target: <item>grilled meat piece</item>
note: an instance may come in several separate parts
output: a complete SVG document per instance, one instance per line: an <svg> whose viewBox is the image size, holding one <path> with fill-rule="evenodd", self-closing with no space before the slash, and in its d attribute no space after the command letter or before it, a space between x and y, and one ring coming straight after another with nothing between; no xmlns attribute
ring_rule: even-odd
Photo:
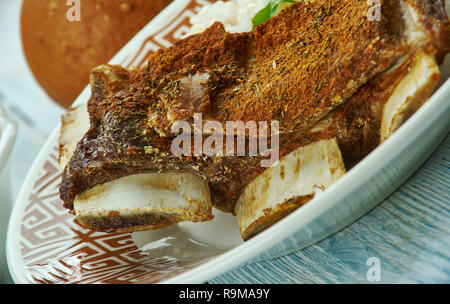
<svg viewBox="0 0 450 304"><path fill-rule="evenodd" d="M245 240L255 235L306 203L322 190L330 185L345 172L340 156L341 152L336 152L336 139L348 166L358 162L392 134L429 98L441 78L437 62L449 51L449 26L448 17L442 15L443 7L441 2L434 1L435 9L431 10L430 1L420 2L418 7L414 1L405 1L402 6L405 38L409 46L408 53L389 69L373 78L364 85L343 105L333 111L309 130L310 134L325 134L335 139L320 140L299 148L285 157L274 167L267 170L246 186L236 205L236 213L242 236ZM428 7L429 15L424 15L424 7Z"/></svg>
<svg viewBox="0 0 450 304"><path fill-rule="evenodd" d="M413 114L429 98L440 79L440 74L438 65L450 51L450 24L443 1L437 0L428 1L410 0L401 1L400 9L402 13L404 36L408 46L408 51L394 66L370 80L355 93L344 105L337 108L315 126L314 131L328 128L328 132L337 137L344 159L353 158L360 159L369 153L385 140Z"/></svg>
<svg viewBox="0 0 450 304"><path fill-rule="evenodd" d="M389 70L372 79L362 87L343 105L335 110L309 130L309 136L321 134L323 138L327 136L331 139L322 138L311 143L306 143L281 159L277 165L265 171L248 184L238 199L235 210L242 236L245 240L255 235L306 203L332 184L346 172L341 155L345 158L347 165L352 165L374 149L393 132L428 99L439 81L440 75L433 51L419 50L404 58ZM297 143L303 142L299 139Z"/></svg>
<svg viewBox="0 0 450 304"><path fill-rule="evenodd" d="M406 52L402 26L394 12L400 12L398 1L386 1L383 8L387 17L378 22L372 22L366 17L367 5L365 1L325 1L321 0L295 4L250 33L230 34L225 32L221 24L217 23L200 35L188 37L167 50L161 50L149 58L148 68L141 71L142 77L149 79L151 83L153 104L150 108L149 125L163 136L170 136L170 127L178 120L188 120L192 118L192 109L201 110L204 118L224 123L228 121L280 121L280 132L295 132L309 127L356 92L359 87L376 74L385 70ZM202 101L202 108L182 102L185 79L200 73L207 82L198 89L203 91L203 96L194 98L195 102Z"/></svg>
<svg viewBox="0 0 450 304"><path fill-rule="evenodd" d="M64 172L60 193L65 206L72 210L77 197L86 191L126 176L155 172L177 172L201 176L208 182L213 206L227 212L235 212L235 203L245 188L266 170L260 166L261 157L176 157L170 152L173 135L169 132L175 121L186 120L192 123L193 113L201 113L205 119L217 121L223 124L227 121L280 121L280 158L284 157L313 142L332 139L338 133L332 128L317 128L317 122L335 112L370 79L391 67L411 50L406 31L407 26L404 17L404 1L382 1L383 19L377 23L366 19L366 1L331 1L319 0L298 3L287 8L278 16L249 33L228 34L218 22L203 33L182 40L169 49L161 50L150 56L147 66L142 69L128 71L117 66L102 66L94 70L91 76L92 96L88 103L90 127L79 143ZM423 20L430 20L420 15Z"/></svg>
<svg viewBox="0 0 450 304"><path fill-rule="evenodd" d="M410 116L416 112L431 95L440 80L440 73L435 57L435 51L419 49L401 59L394 67L372 79L358 90L345 104L339 107L318 123L310 131L311 133L324 132L336 137L343 156L347 159L361 159L372 151L398 129Z"/></svg>

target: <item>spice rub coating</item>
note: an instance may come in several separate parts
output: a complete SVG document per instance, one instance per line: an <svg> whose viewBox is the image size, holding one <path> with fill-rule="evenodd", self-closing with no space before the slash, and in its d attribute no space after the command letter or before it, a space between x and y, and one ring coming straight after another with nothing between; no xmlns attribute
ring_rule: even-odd
<svg viewBox="0 0 450 304"><path fill-rule="evenodd" d="M334 109L341 105L371 78L390 67L405 52L406 46L394 12L398 12L398 1L384 1L383 9L385 17L379 22L371 22L366 18L367 7L365 1L332 1L318 0L294 4L277 16L249 33L228 34L220 23L216 23L203 33L186 38L167 49L161 50L150 56L145 68L128 71L118 66L103 66L93 70L91 77L92 95L88 103L91 127L79 143L71 160L65 169L60 192L65 207L72 209L75 196L92 187L127 175L150 171L186 171L198 173L209 182L213 204L223 211L234 212L234 205L243 188L264 170L260 165L260 157L175 157L170 151L173 136L169 129L178 120L192 121L193 113L202 113L205 119L220 121L279 121L281 134L280 143L280 157L309 142L332 135L325 132L305 132Z"/></svg>

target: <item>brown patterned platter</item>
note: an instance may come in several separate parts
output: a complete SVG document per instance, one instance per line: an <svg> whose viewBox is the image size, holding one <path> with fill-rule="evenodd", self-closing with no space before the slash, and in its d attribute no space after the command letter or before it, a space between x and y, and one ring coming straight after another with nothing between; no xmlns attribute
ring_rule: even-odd
<svg viewBox="0 0 450 304"><path fill-rule="evenodd" d="M200 283L251 260L280 255L303 248L325 238L348 225L372 209L404 182L427 158L448 132L450 105L450 81L446 81L420 110L378 148L330 187L307 204L268 229L244 243L241 239L237 223L233 216L215 211L215 220L205 223L183 223L159 230L133 233L115 234L100 233L84 229L67 210L62 207L58 192L62 172L57 163L59 127L54 130L32 166L15 203L8 229L7 244L7 255L9 269L16 283ZM149 53L163 47L168 47L185 35L190 26L189 19L212 0L176 0L136 35L109 63L130 67L142 65ZM87 87L76 101L76 105L85 103L91 94ZM450 70L450 61L442 69L446 76Z"/></svg>

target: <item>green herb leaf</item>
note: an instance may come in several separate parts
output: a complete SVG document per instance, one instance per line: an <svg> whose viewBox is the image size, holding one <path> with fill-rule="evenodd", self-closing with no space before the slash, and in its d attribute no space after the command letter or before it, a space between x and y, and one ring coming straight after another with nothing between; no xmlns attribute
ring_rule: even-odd
<svg viewBox="0 0 450 304"><path fill-rule="evenodd" d="M270 19L276 14L278 6L282 3L294 3L297 1L291 0L271 0L267 5L266 7L261 10L256 14L252 20L252 22L254 27L261 24Z"/></svg>

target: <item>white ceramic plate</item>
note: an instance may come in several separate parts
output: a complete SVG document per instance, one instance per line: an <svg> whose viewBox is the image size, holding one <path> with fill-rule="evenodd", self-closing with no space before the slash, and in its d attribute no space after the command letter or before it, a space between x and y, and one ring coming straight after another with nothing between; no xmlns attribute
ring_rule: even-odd
<svg viewBox="0 0 450 304"><path fill-rule="evenodd" d="M92 232L81 227L72 216L64 209L58 195L61 173L57 163L57 154L59 126L53 132L32 166L17 199L9 225L7 245L8 264L14 281L18 283L186 283L200 283L247 262L285 254L308 246L334 233L356 220L378 204L402 184L430 155L448 132L450 123L450 81L446 81L422 108L390 138L331 187L313 200L275 225L245 243L241 241L236 222L232 216L218 213L214 221L200 224L186 223L161 230L135 233L111 234ZM202 0L176 0L139 33L110 62L128 67L142 64L150 51L169 46L182 37L189 27L189 18L202 6L209 2ZM85 103L91 94L87 87L74 104ZM448 74L444 73L444 79L448 79ZM445 69L449 70L450 65L446 64Z"/></svg>

